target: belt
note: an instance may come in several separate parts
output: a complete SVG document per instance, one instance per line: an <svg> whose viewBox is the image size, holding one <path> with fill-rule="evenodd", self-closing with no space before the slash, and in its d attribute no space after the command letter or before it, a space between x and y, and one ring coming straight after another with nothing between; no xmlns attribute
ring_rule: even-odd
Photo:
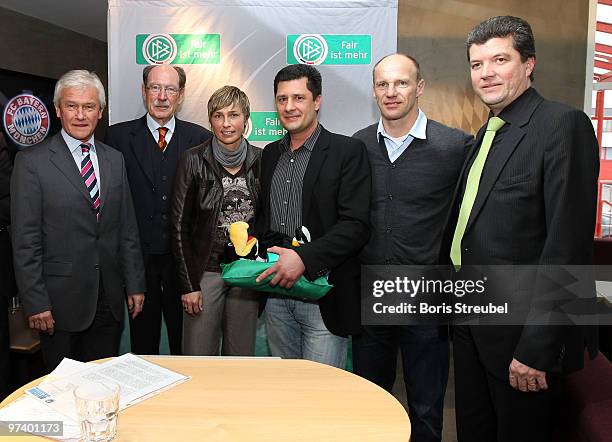
<svg viewBox="0 0 612 442"><path fill-rule="evenodd" d="M0 225L0 232L3 232L8 231L8 226L2 225Z"/></svg>

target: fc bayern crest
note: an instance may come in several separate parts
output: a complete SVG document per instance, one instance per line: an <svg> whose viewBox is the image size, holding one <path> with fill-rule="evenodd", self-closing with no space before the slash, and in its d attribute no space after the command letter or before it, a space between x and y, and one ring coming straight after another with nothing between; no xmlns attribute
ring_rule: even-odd
<svg viewBox="0 0 612 442"><path fill-rule="evenodd" d="M10 139L20 146L25 147L31 146L40 142L47 136L49 129L49 116L47 108L41 100L35 96L30 94L21 94L14 97L6 104L3 115L3 121L6 132Z"/></svg>

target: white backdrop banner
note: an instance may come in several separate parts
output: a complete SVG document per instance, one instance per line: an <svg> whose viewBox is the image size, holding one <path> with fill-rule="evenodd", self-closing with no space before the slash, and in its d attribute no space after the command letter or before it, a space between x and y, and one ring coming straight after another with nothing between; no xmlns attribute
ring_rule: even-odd
<svg viewBox="0 0 612 442"><path fill-rule="evenodd" d="M277 71L288 64L302 63L316 65L323 77L323 97L320 120L328 130L349 135L378 119L378 113L372 95L372 66L383 56L396 51L397 37L397 0L234 0L216 1L194 0L109 0L108 28L109 72L109 119L111 124L140 117L146 112L140 92L143 68L149 64L174 64L182 66L187 72L186 97L178 117L209 127L206 106L210 95L221 86L228 84L237 86L247 94L251 102L251 120L247 139L261 147L285 134L276 116L274 104L273 79Z"/></svg>

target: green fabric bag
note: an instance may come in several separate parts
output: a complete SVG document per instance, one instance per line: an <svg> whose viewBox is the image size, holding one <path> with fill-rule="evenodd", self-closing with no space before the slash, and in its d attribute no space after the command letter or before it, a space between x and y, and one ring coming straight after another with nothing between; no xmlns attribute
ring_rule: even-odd
<svg viewBox="0 0 612 442"><path fill-rule="evenodd" d="M227 285L252 289L257 291L280 294L292 297L306 299L315 301L323 297L333 286L328 283L327 278L323 277L319 277L314 281L309 281L302 275L290 290L277 285L273 287L268 284L274 275L269 276L258 284L255 279L264 271L273 265L275 262L264 262L247 259L241 259L227 264L221 264L222 270L222 278ZM273 257L270 261L277 261Z"/></svg>

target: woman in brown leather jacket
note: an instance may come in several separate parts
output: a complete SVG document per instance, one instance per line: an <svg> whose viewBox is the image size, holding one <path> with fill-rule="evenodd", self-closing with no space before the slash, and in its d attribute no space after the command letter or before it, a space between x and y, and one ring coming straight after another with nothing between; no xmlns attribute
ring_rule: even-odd
<svg viewBox="0 0 612 442"><path fill-rule="evenodd" d="M186 151L181 158L176 174L172 210L172 246L177 265L184 309L182 350L185 355L218 355L222 335L221 355L253 355L258 311L258 296L253 291L225 285L220 275L220 264L225 246L229 241L228 226L237 220L253 224L258 199L261 150L249 144L243 136L250 113L248 98L244 92L233 86L224 86L213 93L208 103L208 115L214 138Z"/></svg>

